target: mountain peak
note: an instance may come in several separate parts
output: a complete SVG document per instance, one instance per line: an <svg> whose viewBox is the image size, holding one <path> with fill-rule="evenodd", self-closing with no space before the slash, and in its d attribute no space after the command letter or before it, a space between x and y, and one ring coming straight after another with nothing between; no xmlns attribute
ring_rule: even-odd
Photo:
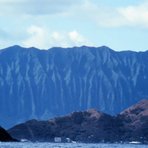
<svg viewBox="0 0 148 148"><path fill-rule="evenodd" d="M11 46L4 49L21 49L25 48L19 45L15 45Z"/></svg>
<svg viewBox="0 0 148 148"><path fill-rule="evenodd" d="M10 51L9 50L13 51L17 51L20 50L25 49L25 48L18 45L15 45L8 47L2 50L6 51Z"/></svg>
<svg viewBox="0 0 148 148"><path fill-rule="evenodd" d="M98 119L104 114L101 112L99 112L95 109L89 109L86 111L90 114L90 118L94 118Z"/></svg>

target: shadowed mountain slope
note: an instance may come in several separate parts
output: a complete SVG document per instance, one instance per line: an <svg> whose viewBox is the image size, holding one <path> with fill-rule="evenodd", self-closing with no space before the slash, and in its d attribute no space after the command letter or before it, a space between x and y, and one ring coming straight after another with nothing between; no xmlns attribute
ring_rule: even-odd
<svg viewBox="0 0 148 148"><path fill-rule="evenodd" d="M1 127L0 128L0 142L7 142L18 141L14 139L7 133L7 131Z"/></svg>

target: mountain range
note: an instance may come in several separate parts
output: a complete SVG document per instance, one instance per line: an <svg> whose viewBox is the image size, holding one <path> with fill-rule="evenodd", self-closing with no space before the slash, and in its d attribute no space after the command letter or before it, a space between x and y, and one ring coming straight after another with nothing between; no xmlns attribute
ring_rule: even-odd
<svg viewBox="0 0 148 148"><path fill-rule="evenodd" d="M18 46L14 46L0 50L0 123L3 127L8 128L18 123L26 121L30 119L36 119L43 120L58 116L65 115L74 111L82 111L90 108L94 108L103 112L108 113L111 115L116 115L126 108L143 99L144 98L148 98L148 51L142 52L125 51L117 52L105 46L99 47L90 47L84 46L80 47L66 48L55 47L48 50L41 50L34 48L25 48Z"/></svg>

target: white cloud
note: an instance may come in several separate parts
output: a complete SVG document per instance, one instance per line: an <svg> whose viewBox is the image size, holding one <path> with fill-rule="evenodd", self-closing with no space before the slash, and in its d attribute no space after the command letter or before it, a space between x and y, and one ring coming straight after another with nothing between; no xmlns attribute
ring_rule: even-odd
<svg viewBox="0 0 148 148"><path fill-rule="evenodd" d="M29 38L24 41L23 40L23 45L26 47L30 47L34 46L40 48L46 48L47 44L46 42L47 42L46 36L47 38L47 33L45 29L37 26L32 26L27 29L27 33L29 34Z"/></svg>
<svg viewBox="0 0 148 148"><path fill-rule="evenodd" d="M148 27L148 0L143 0L137 4L122 7L117 6L111 7L112 6L103 5L103 2L99 1L99 2L91 0L38 0L40 1L32 0L0 0L0 14L1 16L10 15L28 15L33 17L34 19L34 15L39 16L43 16L56 15L63 15L66 19L71 18L78 20L84 19L91 22L92 21L103 27L114 27L127 26L131 26Z"/></svg>
<svg viewBox="0 0 148 148"><path fill-rule="evenodd" d="M136 6L131 6L120 8L118 8L118 12L120 16L123 20L122 23L123 21L123 25L135 26L140 25L138 26L148 27L148 1L146 2Z"/></svg>
<svg viewBox="0 0 148 148"><path fill-rule="evenodd" d="M84 45L91 46L94 44L92 43L85 37L77 31L75 30L72 31L66 32L53 32L51 36L51 40L49 40L53 42L51 42L52 46L70 47L73 46L80 46Z"/></svg>
<svg viewBox="0 0 148 148"><path fill-rule="evenodd" d="M69 44L69 39L67 38L67 34L68 33L55 31L51 33L50 41L50 45L51 47L54 46L67 47L71 44Z"/></svg>
<svg viewBox="0 0 148 148"><path fill-rule="evenodd" d="M87 1L83 1L83 2L79 7L75 6L71 9L68 13L70 17L72 16L77 18L79 19L83 19L95 22L96 23L100 26L103 27L117 27L128 26L134 27L132 26L144 27L148 27L148 0L141 1L141 4L140 2L136 4L124 6L125 7L119 6L112 6L102 5L101 3L97 3L93 1L89 0L85 0Z"/></svg>
<svg viewBox="0 0 148 148"><path fill-rule="evenodd" d="M22 42L22 45L26 47L32 47L32 46L43 49L47 49L54 46L67 47L77 46L88 45L88 46L92 45L86 38L77 31L76 30L68 32L67 32L49 31L48 29L41 27L33 25L34 26L30 26L27 30L28 35L29 35L27 39Z"/></svg>
<svg viewBox="0 0 148 148"><path fill-rule="evenodd" d="M82 44L87 43L86 39L80 34L75 30L70 32L69 31L68 35L71 41L72 42L76 44Z"/></svg>
<svg viewBox="0 0 148 148"><path fill-rule="evenodd" d="M120 27L125 26L132 27L134 26L143 28L144 27L148 28L148 0L145 0L138 4L125 6L123 7L116 7L102 6L96 5L90 1L87 2L86 9L86 15L89 11L89 16L95 21L96 21L98 25L105 27Z"/></svg>

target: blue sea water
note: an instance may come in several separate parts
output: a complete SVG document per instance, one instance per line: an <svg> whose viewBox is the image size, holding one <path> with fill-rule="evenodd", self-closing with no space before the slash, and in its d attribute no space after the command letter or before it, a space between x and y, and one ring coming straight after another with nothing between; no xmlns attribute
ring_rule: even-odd
<svg viewBox="0 0 148 148"><path fill-rule="evenodd" d="M76 143L33 143L29 142L21 143L10 142L6 143L0 143L0 148L148 148L148 145L142 145L126 144L92 144Z"/></svg>

